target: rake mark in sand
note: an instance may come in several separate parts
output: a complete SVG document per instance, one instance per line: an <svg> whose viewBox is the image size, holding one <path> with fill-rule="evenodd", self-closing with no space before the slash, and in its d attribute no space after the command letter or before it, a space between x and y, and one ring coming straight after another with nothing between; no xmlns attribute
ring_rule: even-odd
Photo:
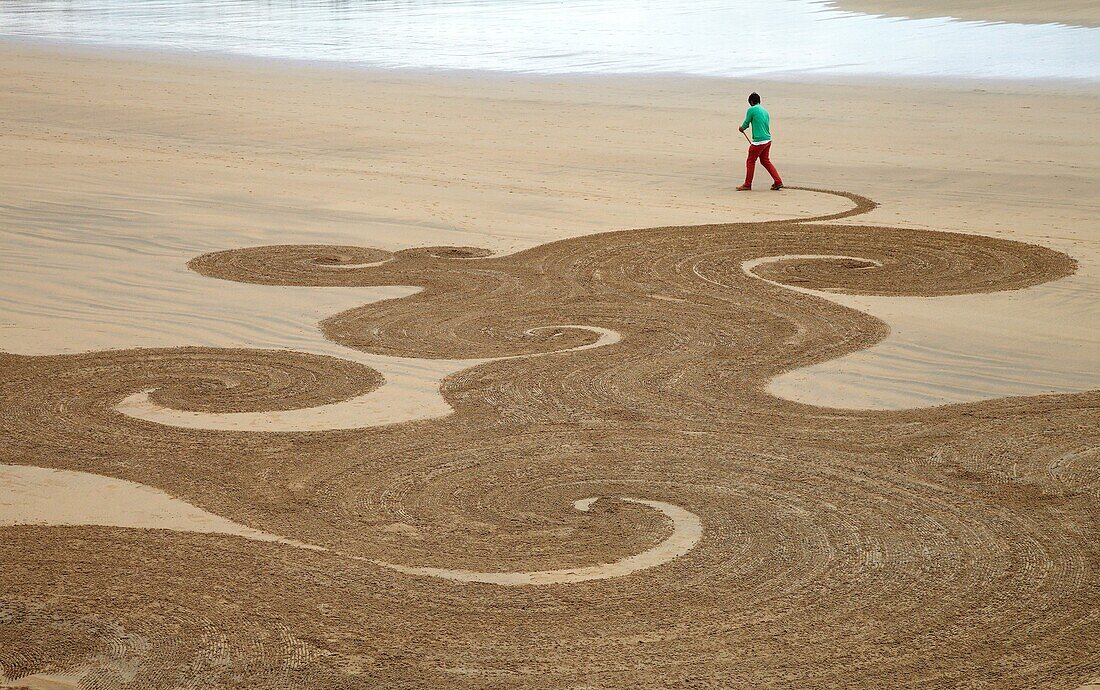
<svg viewBox="0 0 1100 690"><path fill-rule="evenodd" d="M1073 273L1073 259L1043 247L980 236L846 223L875 203L843 192L854 209L810 219L643 229L579 237L500 257L469 248L400 251L293 246L238 249L196 257L190 267L212 278L284 285L418 285L419 293L334 314L320 324L327 338L350 348L402 357L485 361L446 378L440 391L455 413L376 428L259 433L176 427L135 419L114 409L125 397L147 389L160 407L216 414L309 408L367 395L378 382L360 365L296 353L205 349L133 350L41 357L0 354L3 462L95 473L146 484L241 525L328 549L322 553L210 535L101 528L7 527L0 531L0 560L18 564L19 579L4 584L0 609L0 669L9 677L95 667L104 687L541 687L600 686L751 687L1077 687L1100 673L1100 572L1097 392L1007 399L905 411L834 410L800 405L765 393L772 376L869 347L887 334L879 319L789 287L868 295L927 296L1020 289ZM608 579L523 588L410 576L338 554L409 567L475 573L581 571L659 549L677 532L655 504L690 509L706 537L660 566ZM561 509L590 496L631 496L651 502L598 501L586 512ZM595 328L622 335L621 342L602 348Z"/></svg>

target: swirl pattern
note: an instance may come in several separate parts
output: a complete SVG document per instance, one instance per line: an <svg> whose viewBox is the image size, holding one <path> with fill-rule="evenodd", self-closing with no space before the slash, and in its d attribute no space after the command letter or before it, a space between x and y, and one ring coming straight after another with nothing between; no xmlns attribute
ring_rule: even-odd
<svg viewBox="0 0 1100 690"><path fill-rule="evenodd" d="M1077 687L1100 674L1100 548L1099 393L1018 398L891 413L814 408L771 397L764 388L776 374L865 348L885 337L886 325L870 316L793 288L915 297L1019 289L1071 274L1073 259L1042 247L981 236L848 224L875 203L846 192L853 210L811 219L633 230L571 239L500 257L468 248L383 251L342 247L250 247L197 257L190 267L211 278L288 285L412 285L419 293L331 315L320 327L336 343L374 354L485 361L446 378L440 390L455 414L375 428L255 434L173 426L121 415L114 407L129 395L152 388L162 406L215 413L306 408L363 395L380 382L361 366L294 353L194 349L32 357L0 355L3 462L98 473L147 484L242 525L328 550L316 551L222 536L86 527L12 526L0 530L0 556L26 575L0 592L0 670L11 679L32 673L79 672L90 687L535 687ZM678 529L654 505L678 506L699 519L698 542L661 564L605 579L510 587L425 576L436 572L499 573L559 572L624 561L662 546ZM78 628L70 650L47 641L42 621ZM122 675L110 653L123 637L142 641ZM590 496L634 496L649 504L610 499L567 509ZM607 332L622 336L612 347L594 347Z"/></svg>

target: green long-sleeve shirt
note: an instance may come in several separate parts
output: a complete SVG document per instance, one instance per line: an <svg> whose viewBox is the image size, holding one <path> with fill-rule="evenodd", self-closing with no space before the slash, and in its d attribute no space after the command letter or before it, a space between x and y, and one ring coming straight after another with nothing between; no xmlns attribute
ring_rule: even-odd
<svg viewBox="0 0 1100 690"><path fill-rule="evenodd" d="M745 129L752 125L752 139L753 143L766 143L771 140L770 127L770 116L767 110L761 104L751 106L747 109L745 119L740 129Z"/></svg>

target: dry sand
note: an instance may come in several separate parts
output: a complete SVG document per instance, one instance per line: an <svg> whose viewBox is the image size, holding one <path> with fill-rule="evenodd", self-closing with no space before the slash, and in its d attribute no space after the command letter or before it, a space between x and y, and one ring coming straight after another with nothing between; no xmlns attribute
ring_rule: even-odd
<svg viewBox="0 0 1100 690"><path fill-rule="evenodd" d="M43 354L125 347L201 346L286 348L353 359L380 371L389 383L369 419L381 422L448 413L435 390L459 364L391 359L351 352L321 338L315 324L326 316L368 301L412 294L413 288L263 288L209 281L186 269L187 260L206 251L261 244L326 243L396 249L420 245L472 245L506 253L555 239L619 228L792 217L839 207L821 196L727 193L740 175L742 147L733 128L748 84L698 80L527 81L486 77L380 76L289 68L278 73L202 61L183 69L161 57L140 62L7 49L0 67L7 90L0 106L7 130L1 141L4 251L0 256L0 334L7 352ZM1077 257L1082 270L1067 280L1011 295L953 297L936 302L873 299L866 306L891 324L891 337L874 348L777 379L773 391L812 404L895 409L1023 394L1088 390L1100 385L1094 335L1100 328L1096 183L1100 176L1100 106L1093 92L1018 94L963 88L836 87L774 83L765 90L777 118L777 159L789 181L828 181L886 202L871 218L897 226L978 232L1042 243ZM847 117L861 112L860 137L852 142ZM944 108L969 128L944 129Z"/></svg>
<svg viewBox="0 0 1100 690"><path fill-rule="evenodd" d="M949 17L969 21L1022 23L1035 24L1057 23L1077 26L1100 27L1100 5L1090 0L1056 0L1039 3L1013 0L832 0L829 4L841 9L873 14L915 18Z"/></svg>
<svg viewBox="0 0 1100 690"><path fill-rule="evenodd" d="M1098 675L1097 393L1007 399L901 412L817 409L767 394L855 408L887 408L1097 388L1097 201L1100 143L1095 92L996 93L962 87L769 84L765 94L778 116L776 160L789 183L822 180L876 199L808 190L732 195L742 151L733 129L746 83L660 79L526 80L472 76L387 75L118 57L5 48L0 80L3 270L0 461L21 480L0 482L0 505L11 526L0 528L0 674L106 687L533 687L618 686L1075 687ZM150 501L109 507L102 496L121 487ZM853 143L845 115L855 109L869 119ZM943 131L944 108L973 129ZM1057 132L1036 147L1032 131Z"/></svg>
<svg viewBox="0 0 1100 690"><path fill-rule="evenodd" d="M277 537L253 530L198 509L153 488L96 474L18 465L0 465L0 484L22 499L17 503L7 500L0 502L0 526L25 525L51 525L66 526L93 525L142 529L159 529L235 535L262 541L281 541Z"/></svg>
<svg viewBox="0 0 1100 690"><path fill-rule="evenodd" d="M0 526L99 526L229 535L264 542L274 542L313 551L326 551L322 547L284 538L247 527L204 511L151 487L90 473L21 465L0 465ZM489 572L393 564L377 559L363 559L352 554L340 554L348 558L364 561L411 575L511 586L571 583L625 576L637 571L662 565L689 552L701 540L702 528L698 516L682 508L659 501L622 497L622 501L646 506L664 515L671 523L673 533L652 548L614 562L565 569L522 572L493 571ZM589 497L574 501L574 509L589 513L600 497Z"/></svg>

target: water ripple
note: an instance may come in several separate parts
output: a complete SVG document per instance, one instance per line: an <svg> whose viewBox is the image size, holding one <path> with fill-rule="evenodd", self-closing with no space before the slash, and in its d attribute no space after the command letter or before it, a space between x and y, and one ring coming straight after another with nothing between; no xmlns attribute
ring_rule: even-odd
<svg viewBox="0 0 1100 690"><path fill-rule="evenodd" d="M1051 24L1037 25L953 21L946 19L903 20L827 9L820 0L668 0L572 0L564 3L541 0L423 0L411 2L225 2L221 0L175 0L155 2L124 0L8 0L0 5L0 36L347 63L386 67L494 70L541 73L683 73L716 76L745 76L792 73L1042 79L1100 80L1100 30Z"/></svg>

